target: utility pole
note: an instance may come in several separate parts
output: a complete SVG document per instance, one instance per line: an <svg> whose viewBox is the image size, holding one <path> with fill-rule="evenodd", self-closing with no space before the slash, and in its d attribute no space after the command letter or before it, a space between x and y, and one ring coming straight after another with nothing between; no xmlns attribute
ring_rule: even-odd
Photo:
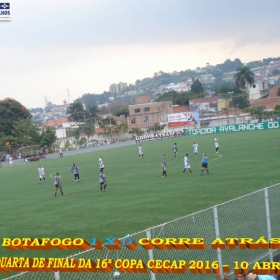
<svg viewBox="0 0 280 280"><path fill-rule="evenodd" d="M229 122L228 109L228 101L231 101L231 105L232 105L231 107L233 108L233 103L232 96L233 91L227 93L230 94L231 98L230 99L226 99L227 111L227 123L229 126Z"/></svg>
<svg viewBox="0 0 280 280"><path fill-rule="evenodd" d="M70 91L71 90L67 89L67 92L68 104L72 103L71 102L70 95Z"/></svg>
<svg viewBox="0 0 280 280"><path fill-rule="evenodd" d="M112 142L112 126L111 121L110 110L109 103L107 106L109 114L109 119L110 117L109 121L110 119L110 128L111 140Z"/></svg>

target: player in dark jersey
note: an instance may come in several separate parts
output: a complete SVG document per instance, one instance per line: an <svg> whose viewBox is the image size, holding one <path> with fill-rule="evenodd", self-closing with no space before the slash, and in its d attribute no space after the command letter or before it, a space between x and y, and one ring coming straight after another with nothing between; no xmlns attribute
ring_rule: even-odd
<svg viewBox="0 0 280 280"><path fill-rule="evenodd" d="M206 153L204 152L202 156L201 167L201 171L200 175L204 175L203 174L205 168L207 172L207 174L209 174L208 163L208 161Z"/></svg>
<svg viewBox="0 0 280 280"><path fill-rule="evenodd" d="M177 159L177 155L178 151L177 143L174 143L173 147L172 148L174 154L174 158Z"/></svg>
<svg viewBox="0 0 280 280"><path fill-rule="evenodd" d="M58 171L54 177L55 193L55 197L57 197L57 190L60 189L61 194L64 195L65 195L65 194L62 189L62 187L60 181L60 176Z"/></svg>
<svg viewBox="0 0 280 280"><path fill-rule="evenodd" d="M77 164L76 166L74 162L73 165L71 169L72 174L73 172L75 182L80 182L79 170L77 166Z"/></svg>
<svg viewBox="0 0 280 280"><path fill-rule="evenodd" d="M105 192L105 191L107 184L106 178L104 173L102 172L104 171L100 171L99 176L99 180L101 193Z"/></svg>
<svg viewBox="0 0 280 280"><path fill-rule="evenodd" d="M167 176L166 171L166 167L167 163L165 157L165 155L163 155L162 160L161 162L163 171L162 174L162 178L163 178Z"/></svg>

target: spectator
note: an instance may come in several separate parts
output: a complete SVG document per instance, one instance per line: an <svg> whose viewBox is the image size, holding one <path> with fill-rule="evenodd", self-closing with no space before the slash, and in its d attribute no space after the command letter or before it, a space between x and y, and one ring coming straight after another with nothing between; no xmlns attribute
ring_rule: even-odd
<svg viewBox="0 0 280 280"><path fill-rule="evenodd" d="M242 271L238 271L240 272L236 275L236 280L245 280L246 274L242 274L244 273ZM224 274L222 278L220 275L221 274L216 274L217 279L220 280L230 280L229 276L225 274Z"/></svg>
<svg viewBox="0 0 280 280"><path fill-rule="evenodd" d="M248 280L275 280L275 278L270 275L259 275L251 273L249 273L247 277Z"/></svg>

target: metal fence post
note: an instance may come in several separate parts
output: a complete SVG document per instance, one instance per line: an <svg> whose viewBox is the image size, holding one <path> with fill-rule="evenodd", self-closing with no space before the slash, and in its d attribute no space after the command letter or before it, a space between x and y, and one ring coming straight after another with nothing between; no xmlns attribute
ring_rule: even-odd
<svg viewBox="0 0 280 280"><path fill-rule="evenodd" d="M266 212L267 228L267 235L269 241L271 238L271 229L270 216L269 201L268 192L268 188L266 188L264 189L265 199ZM271 249L269 249L270 262L273 262L273 250Z"/></svg>
<svg viewBox="0 0 280 280"><path fill-rule="evenodd" d="M213 210L214 214L215 231L216 237L216 238L220 238L219 228L218 217L218 213L217 206L214 206ZM222 253L220 248L218 248L217 251L218 260L220 272L220 275L223 276L222 258Z"/></svg>
<svg viewBox="0 0 280 280"><path fill-rule="evenodd" d="M149 259L149 260L153 260L154 259L153 256L153 249L149 250L148 249ZM149 229L147 230L146 231L147 239L148 237L151 241L152 237L151 239L151 233ZM151 271L150 272L151 276L151 280L156 280L156 278L155 274Z"/></svg>
<svg viewBox="0 0 280 280"><path fill-rule="evenodd" d="M55 280L60 280L60 276L59 271L58 272L54 272L54 274Z"/></svg>

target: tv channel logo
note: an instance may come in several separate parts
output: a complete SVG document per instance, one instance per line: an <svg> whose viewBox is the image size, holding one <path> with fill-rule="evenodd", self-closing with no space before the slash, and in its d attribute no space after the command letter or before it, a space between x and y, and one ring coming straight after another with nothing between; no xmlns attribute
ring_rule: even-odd
<svg viewBox="0 0 280 280"><path fill-rule="evenodd" d="M9 2L0 2L0 20L11 20L12 16L11 7L11 3Z"/></svg>

